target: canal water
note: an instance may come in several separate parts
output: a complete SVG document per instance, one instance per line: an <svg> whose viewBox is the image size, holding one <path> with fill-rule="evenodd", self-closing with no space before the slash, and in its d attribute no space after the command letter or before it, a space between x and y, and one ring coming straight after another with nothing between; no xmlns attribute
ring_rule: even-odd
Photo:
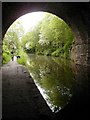
<svg viewBox="0 0 90 120"><path fill-rule="evenodd" d="M63 59L62 59L58 57L41 56L35 55L29 55L29 58L27 60L27 67L30 73L30 74L34 81L41 94L52 111L53 112L57 113L58 112L65 106L68 104L73 95L73 89L76 83L75 74L74 75L74 70L72 70L72 66L70 61Z"/></svg>

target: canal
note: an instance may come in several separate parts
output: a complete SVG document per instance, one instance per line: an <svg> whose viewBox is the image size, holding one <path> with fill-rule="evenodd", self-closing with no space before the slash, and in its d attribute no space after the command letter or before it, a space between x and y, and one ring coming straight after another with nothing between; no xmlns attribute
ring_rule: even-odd
<svg viewBox="0 0 90 120"><path fill-rule="evenodd" d="M27 61L27 67L30 73L30 74L34 81L41 94L52 111L53 112L57 113L58 112L65 106L68 104L73 95L73 91L76 84L75 74L73 69L72 68L72 62L69 60L62 59L59 57L42 56L36 55L30 55L29 53L29 57Z"/></svg>

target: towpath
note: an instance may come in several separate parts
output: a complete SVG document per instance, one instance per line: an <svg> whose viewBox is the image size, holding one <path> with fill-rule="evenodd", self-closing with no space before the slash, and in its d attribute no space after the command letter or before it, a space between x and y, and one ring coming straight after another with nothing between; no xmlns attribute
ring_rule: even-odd
<svg viewBox="0 0 90 120"><path fill-rule="evenodd" d="M34 83L33 79L32 79L27 70L24 66L20 65L15 61L10 61L10 62L2 67L2 115L3 119L2 120L12 119L13 120L13 118L18 118L22 120L24 119L25 120L29 119L30 120L49 120L53 120L55 119L53 114L47 105L45 101L39 91Z"/></svg>

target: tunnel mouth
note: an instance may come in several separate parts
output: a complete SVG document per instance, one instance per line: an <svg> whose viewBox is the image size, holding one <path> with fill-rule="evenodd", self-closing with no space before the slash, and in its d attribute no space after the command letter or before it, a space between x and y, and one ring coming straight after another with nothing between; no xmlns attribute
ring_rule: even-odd
<svg viewBox="0 0 90 120"><path fill-rule="evenodd" d="M63 43L57 43L57 44L61 44L56 46L58 46L58 48L62 47L64 47L60 49L62 50L57 50L56 53L54 49L52 53L51 54L50 49L48 53L47 50L45 53L41 51L42 52L37 52L37 54L41 54L43 55L50 56L59 57L61 53L62 53L61 57L67 59L67 58L72 59L71 53L72 51L72 49L75 43L75 38L73 32L66 22L62 19L56 15L49 12L39 11L35 11L37 12L31 12L24 15L23 15L14 21L12 24L8 29L4 37L3 42L3 47L4 49L4 45L8 46L7 51L9 51L9 47L11 49L15 49L15 51L18 51L19 48L23 46L20 46L22 37L26 35L25 34L29 33L31 30L33 33L33 29L39 29L41 28L37 28L39 23L39 26L45 18L45 16L49 16L47 20L47 23L44 23L47 25L43 25L42 28L44 30L45 29L46 31L45 31L44 32L43 35L38 34L38 36L40 40L38 41L41 46L41 48L44 43L48 45L48 46L52 46L51 44L52 44L51 42L54 41L52 42L56 41L54 42L60 41L59 39L62 39L61 42ZM56 27L61 20L62 23L60 24L63 24L66 28L65 27L64 30L59 29L58 31L59 27L56 29L56 28L54 24L53 26L55 20L51 20L52 19L54 18L57 19L58 22L56 23ZM30 44L27 40L27 42L24 47L26 52L30 52L30 48L27 47L31 45ZM9 61L11 57L10 52L8 52L7 55L9 59L5 61ZM11 36L7 34L10 33L12 34L10 40L6 37ZM63 40L66 36L65 34L69 34L68 37L67 35L68 39L66 38L64 39L66 40L65 41L64 42ZM53 38L50 38L49 34L48 36L47 35L48 33L49 32L52 37ZM3 55L3 63L7 63L8 62L4 62L4 56L6 55ZM55 48L56 43L55 43L53 43L53 48L54 46ZM68 32L67 33L63 33L67 31L65 29L68 29ZM66 45L65 46L65 42L66 41L67 41L68 41ZM48 22L51 26L48 27ZM63 38L60 38L60 35L59 34L63 35L61 37ZM57 33L57 35L56 36L52 35L55 34ZM52 41L48 40L50 39L53 39ZM71 43L70 41L67 40L69 40L70 38L71 39ZM67 53L65 53L65 50L67 50ZM49 21L49 19L50 15L51 17ZM42 32L42 30L40 31L39 32L39 33ZM3 52L4 54L4 50L3 48ZM60 26L59 24L60 27L64 27L62 26ZM52 27L51 28L51 29L48 28ZM56 31L56 33L55 33L55 29ZM21 31L19 30L22 29ZM35 52L35 47L34 50ZM32 49L31 52L33 51ZM49 22L51 21L51 23ZM48 32L47 32L46 32L47 30ZM61 33L59 32L61 31ZM26 36L28 36L27 34ZM15 38L16 36L16 40ZM5 40L5 44L4 42ZM16 54L18 54L17 52ZM14 35L15 34L17 35ZM55 38L56 37L58 38Z"/></svg>
<svg viewBox="0 0 90 120"><path fill-rule="evenodd" d="M10 61L12 57L16 56L17 58L16 61L20 64L25 65L28 69L36 85L43 97L46 101L51 110L56 113L58 112L68 104L72 96L73 92L72 90L71 90L74 83L75 82L73 73L71 69L68 65L70 65L69 60L71 60L70 56L72 48L74 44L74 36L71 29L66 23L66 22L57 16L51 13L40 11L36 12L34 12L24 15L19 18L11 25L7 31L3 40L3 64L5 64ZM61 78L61 82L59 77L54 78L55 74L53 77L52 73L55 73L55 69L57 71L56 73L57 75L58 70L62 70L60 74L64 74L69 78L65 78L65 79L70 82L65 84L63 81L64 78ZM40 79L40 82L44 79L45 76L49 81L54 83L49 85L50 86L45 86L38 82ZM39 69L39 74L35 71L31 69L34 69L35 67L38 72ZM66 71L70 71L70 77L68 74ZM32 16L28 17L24 17L30 15L32 14ZM40 78L36 78L36 76L40 76ZM49 90L52 89L49 87L53 87L53 90ZM57 98L57 101L52 100ZM36 24L36 18L38 22ZM11 53L13 50L13 56ZM33 56L34 53L37 56ZM37 14L35 13L39 13L39 15ZM42 73L40 73L41 71L42 69ZM55 92L57 92L56 96ZM54 94L54 98L52 97ZM20 58L17 57L18 55ZM47 80L48 84L50 84L49 83ZM33 17L33 13L34 15L34 17ZM28 26L31 25L31 27ZM12 61L14 61L13 58ZM54 68L51 67L54 66ZM55 82L55 84L54 81L55 78ZM53 85L56 84L56 86ZM61 99L61 101L58 100ZM61 86L58 85L60 84Z"/></svg>

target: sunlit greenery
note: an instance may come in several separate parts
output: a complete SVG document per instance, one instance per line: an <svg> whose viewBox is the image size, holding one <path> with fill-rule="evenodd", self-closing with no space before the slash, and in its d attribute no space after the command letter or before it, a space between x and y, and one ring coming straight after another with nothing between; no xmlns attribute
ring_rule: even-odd
<svg viewBox="0 0 90 120"><path fill-rule="evenodd" d="M11 58L11 51L13 50L15 56L17 56L19 51L21 47L20 45L21 43L21 37L23 36L24 32L24 30L21 24L19 23L21 22L17 22L13 23L6 33L3 41L3 63L7 63Z"/></svg>
<svg viewBox="0 0 90 120"><path fill-rule="evenodd" d="M8 48L6 43L4 41L3 43L3 62L4 64L10 61L11 57L10 51L9 48Z"/></svg>
<svg viewBox="0 0 90 120"><path fill-rule="evenodd" d="M18 53L20 56L19 60L18 58L17 61L18 63L24 65L26 65L26 62L28 58L28 56L24 50L23 49L19 49Z"/></svg>
<svg viewBox="0 0 90 120"><path fill-rule="evenodd" d="M24 64L25 64L25 59L26 53L32 53L41 55L52 56L66 58L66 59L69 58L70 54L70 50L72 49L72 45L74 42L74 38L71 30L67 24L61 19L54 15L49 13L45 13L45 17L35 26L27 32L26 33L20 21L15 21L10 27L6 33L3 42L3 63L7 63L11 58L11 52L13 48L14 52L14 55L18 55L22 56L18 62Z"/></svg>
<svg viewBox="0 0 90 120"><path fill-rule="evenodd" d="M35 27L30 31L27 33L25 35L22 39L22 46L28 53L32 53L45 55L52 56L58 56L66 58L70 57L69 56L70 51L72 47L73 41L74 43L74 38L70 28L68 26L63 20L54 15L50 14L47 13L43 20Z"/></svg>

